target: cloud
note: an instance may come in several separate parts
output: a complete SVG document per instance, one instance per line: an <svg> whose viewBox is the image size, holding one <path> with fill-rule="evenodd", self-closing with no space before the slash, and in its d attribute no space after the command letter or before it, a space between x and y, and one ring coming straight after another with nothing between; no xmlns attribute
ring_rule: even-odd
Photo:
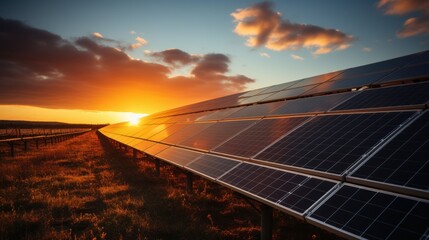
<svg viewBox="0 0 429 240"><path fill-rule="evenodd" d="M332 29L328 29L313 25L293 23L288 20L283 20L280 13L274 11L272 2L262 2L243 9L238 9L231 14L237 24L234 31L238 35L247 37L247 41L246 45L250 47L257 47L264 46L269 49L277 51L288 50L296 50L302 48L308 49L314 54L325 54L337 50L342 50L348 48L351 43L355 38L338 30Z"/></svg>
<svg viewBox="0 0 429 240"><path fill-rule="evenodd" d="M135 39L138 43L139 43L143 45L145 45L149 42L148 41L139 36Z"/></svg>
<svg viewBox="0 0 429 240"><path fill-rule="evenodd" d="M131 29L130 34L133 35L137 34L137 32L133 30L132 31Z"/></svg>
<svg viewBox="0 0 429 240"><path fill-rule="evenodd" d="M263 52L258 54L261 56L267 58L271 58L271 56L267 53Z"/></svg>
<svg viewBox="0 0 429 240"><path fill-rule="evenodd" d="M92 35L96 38L104 38L104 37L101 33L97 32L93 32L93 34Z"/></svg>
<svg viewBox="0 0 429 240"><path fill-rule="evenodd" d="M168 77L172 70L168 65L153 62L149 62L133 59L122 50L115 47L104 45L104 41L99 41L92 37L81 37L71 41L45 30L33 28L18 21L0 18L0 75L0 104L17 105L27 105L52 108L118 111L153 113L162 110L233 93L244 90L247 84L255 81L245 76L241 75L232 76L228 75L230 60L225 54L211 54L201 55L199 61L194 64L189 76Z"/></svg>
<svg viewBox="0 0 429 240"><path fill-rule="evenodd" d="M293 59L297 60L301 60L300 61L304 60L304 58L298 55L293 54L290 55Z"/></svg>
<svg viewBox="0 0 429 240"><path fill-rule="evenodd" d="M136 49L142 47L142 46L147 44L148 42L148 41L144 39L139 36L135 39L137 42L138 43L134 43L130 45L131 50L134 49Z"/></svg>
<svg viewBox="0 0 429 240"><path fill-rule="evenodd" d="M385 14L390 15L404 15L408 14L415 13L419 14L419 16L409 18L405 21L401 30L396 33L399 38L404 38L413 36L423 34L429 35L429 1L423 0L380 0L377 6L384 11Z"/></svg>
<svg viewBox="0 0 429 240"><path fill-rule="evenodd" d="M194 55L192 55L179 49L170 49L159 52L152 52L154 53L148 52L147 54L170 65L173 66L180 66L187 65L193 63L195 63L200 60L200 56Z"/></svg>
<svg viewBox="0 0 429 240"><path fill-rule="evenodd" d="M368 52L368 53L372 51L372 48L366 47L365 47L361 49L363 50L361 51L367 52Z"/></svg>

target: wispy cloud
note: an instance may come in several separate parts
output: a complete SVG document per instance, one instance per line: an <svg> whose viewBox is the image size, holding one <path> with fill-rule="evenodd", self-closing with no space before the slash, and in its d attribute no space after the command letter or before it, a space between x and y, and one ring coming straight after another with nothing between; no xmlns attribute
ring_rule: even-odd
<svg viewBox="0 0 429 240"><path fill-rule="evenodd" d="M396 33L399 38L404 38L413 36L423 34L429 35L429 1L425 0L379 0L378 4L378 8L382 9L385 14L392 15L398 15L415 14L419 15L407 19L403 24L403 28Z"/></svg>
<svg viewBox="0 0 429 240"><path fill-rule="evenodd" d="M134 43L130 45L131 49L136 49L142 47L144 45L148 44L148 41L139 36L134 39L138 42L136 43Z"/></svg>
<svg viewBox="0 0 429 240"><path fill-rule="evenodd" d="M255 47L264 46L269 49L277 51L288 50L296 50L302 48L308 49L314 54L325 54L337 50L342 50L348 48L354 37L335 29L328 29L313 25L307 24L292 23L288 20L283 20L280 13L274 11L272 2L262 2L243 9L238 9L231 14L237 24L234 31L238 35L247 37L247 41L246 45L250 47Z"/></svg>
<svg viewBox="0 0 429 240"><path fill-rule="evenodd" d="M304 58L298 55L293 54L290 55L293 59L297 60L301 60L300 61L304 60Z"/></svg>
<svg viewBox="0 0 429 240"><path fill-rule="evenodd" d="M104 37L101 33L97 32L93 32L93 34L92 35L97 38L104 38Z"/></svg>
<svg viewBox="0 0 429 240"><path fill-rule="evenodd" d="M362 48L363 53L364 52L368 52L368 53L372 51L372 48L366 47Z"/></svg>
<svg viewBox="0 0 429 240"><path fill-rule="evenodd" d="M132 31L131 29L130 34L133 35L137 34L137 32L133 30Z"/></svg>
<svg viewBox="0 0 429 240"><path fill-rule="evenodd" d="M200 56L197 62L189 64L189 75L170 78L171 68L168 64L133 59L120 49L105 45L105 41L94 37L82 37L72 41L63 38L45 30L33 28L18 21L0 18L0 42L0 104L7 104L28 105L53 108L143 112L149 113L220 96L244 90L247 84L255 81L243 75L228 75L230 60L225 54L205 54ZM186 55L195 55L181 51Z"/></svg>
<svg viewBox="0 0 429 240"><path fill-rule="evenodd" d="M271 58L271 57L268 53L262 52L258 54L261 56L267 58Z"/></svg>

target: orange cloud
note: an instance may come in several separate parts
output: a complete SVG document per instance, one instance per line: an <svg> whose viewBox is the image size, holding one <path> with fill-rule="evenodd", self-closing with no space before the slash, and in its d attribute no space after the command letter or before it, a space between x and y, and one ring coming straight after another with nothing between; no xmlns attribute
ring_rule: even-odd
<svg viewBox="0 0 429 240"><path fill-rule="evenodd" d="M130 45L131 50L132 49L136 49L142 47L142 46L147 44L148 42L148 41L144 39L139 36L135 39L137 42L138 43L134 43Z"/></svg>
<svg viewBox="0 0 429 240"><path fill-rule="evenodd" d="M280 13L273 11L273 4L269 2L262 2L243 9L239 9L231 14L237 24L233 31L239 35L247 37L246 45L252 47L264 46L269 49L277 51L288 50L296 50L302 48L306 48L311 50L313 54L325 54L337 50L342 50L348 48L350 44L355 38L336 29L328 29L313 25L292 23L287 20L282 20Z"/></svg>
<svg viewBox="0 0 429 240"><path fill-rule="evenodd" d="M397 34L398 37L403 38L409 37L421 34L429 35L429 1L423 0L380 0L378 3L378 8L382 8L385 14L392 15L403 15L413 13L420 13L420 16L409 18L404 22L403 27Z"/></svg>
<svg viewBox="0 0 429 240"><path fill-rule="evenodd" d="M231 76L227 75L230 59L222 54L210 54L202 55L192 70L192 75L169 78L171 71L169 65L132 59L122 50L115 47L103 45L104 40L100 41L94 38L82 37L72 41L64 39L59 36L44 30L34 28L14 20L7 20L0 18L0 84L0 104L17 105L26 105L53 108L141 112L150 113L216 97L244 90L247 84L255 81L243 75Z"/></svg>
<svg viewBox="0 0 429 240"><path fill-rule="evenodd" d="M104 37L101 33L97 32L93 32L93 34L92 35L97 38L103 38Z"/></svg>

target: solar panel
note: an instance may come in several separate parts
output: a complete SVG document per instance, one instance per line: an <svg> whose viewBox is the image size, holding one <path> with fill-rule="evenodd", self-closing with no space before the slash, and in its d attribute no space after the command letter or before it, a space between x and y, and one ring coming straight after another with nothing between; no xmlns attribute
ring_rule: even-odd
<svg viewBox="0 0 429 240"><path fill-rule="evenodd" d="M247 163L242 163L218 179L220 181L228 184L235 188L248 192L261 198L282 206L302 214L319 199L336 185L336 183L330 181L326 181L289 172L256 165Z"/></svg>
<svg viewBox="0 0 429 240"><path fill-rule="evenodd" d="M347 101L334 108L333 110L343 110L358 109L373 108L384 107L401 106L421 104L425 104L429 99L429 82L424 82L426 83L413 84L390 87L373 89L366 90L362 91L359 95L355 96Z"/></svg>
<svg viewBox="0 0 429 240"><path fill-rule="evenodd" d="M392 72L397 69L407 64L411 61L415 61L418 59L418 55L413 54L408 56L402 57L381 62L352 68L345 70L340 74L329 81L325 82L314 88L305 93L309 95L316 94L326 92L344 90L349 89L358 88L369 85L373 83L378 81Z"/></svg>
<svg viewBox="0 0 429 240"><path fill-rule="evenodd" d="M429 75L429 62L425 62L421 63L422 62L419 63L405 66L405 67L396 71L382 79L376 82L378 84L390 82L395 81L401 81L411 79L416 79L427 78Z"/></svg>
<svg viewBox="0 0 429 240"><path fill-rule="evenodd" d="M307 219L320 225L326 226L339 232L343 232L356 238L375 239L427 239L429 228L429 203L425 200L409 198L403 196L390 194L385 193L349 185L344 185L333 195L310 215Z"/></svg>
<svg viewBox="0 0 429 240"><path fill-rule="evenodd" d="M150 155L154 156L159 153L170 147L171 146L159 143L157 143L153 145L145 150L146 153Z"/></svg>
<svg viewBox="0 0 429 240"><path fill-rule="evenodd" d="M239 111L235 112L230 115L226 117L226 119L243 118L258 117L262 117L266 115L275 110L286 102L281 101L283 102L275 102L262 104L258 104L245 107Z"/></svg>
<svg viewBox="0 0 429 240"><path fill-rule="evenodd" d="M149 136L149 140L156 141L160 141L172 135L176 132L189 125L185 124L175 124L169 126L165 129L150 137Z"/></svg>
<svg viewBox="0 0 429 240"><path fill-rule="evenodd" d="M313 97L309 98L302 98L291 100L286 101L285 104L269 114L268 115L270 116L294 114L307 113L322 112L327 111L342 102L357 94L357 92L348 92L346 93L329 95Z"/></svg>
<svg viewBox="0 0 429 240"><path fill-rule="evenodd" d="M288 82L276 85L275 85L268 87L263 91L258 94L263 94L276 92L281 91L292 86L297 82L295 81L291 82Z"/></svg>
<svg viewBox="0 0 429 240"><path fill-rule="evenodd" d="M201 174L210 178L215 179L219 177L239 164L240 162L234 160L213 155L203 155L203 156L185 166L186 168L191 170L198 174Z"/></svg>
<svg viewBox="0 0 429 240"><path fill-rule="evenodd" d="M133 148L138 149L136 150L144 151L148 148L156 144L154 143L156 142L153 142L149 141L143 140L142 141L134 145Z"/></svg>
<svg viewBox="0 0 429 240"><path fill-rule="evenodd" d="M429 109L429 51L399 58L294 81L205 101L157 113L143 118L138 126L131 126L127 123L114 124L101 129L101 133L109 138L214 181L254 199L348 238L373 239L429 239Z"/></svg>
<svg viewBox="0 0 429 240"><path fill-rule="evenodd" d="M172 144L176 144L183 141L188 138L193 136L204 130L206 128L214 124L215 123L198 123L194 124L188 124L183 127L180 127L176 132L162 140L162 142Z"/></svg>
<svg viewBox="0 0 429 240"><path fill-rule="evenodd" d="M197 158L202 156L204 154L199 152L198 152L176 147L171 147L157 154L156 157L174 164L178 166L183 167Z"/></svg>
<svg viewBox="0 0 429 240"><path fill-rule="evenodd" d="M429 194L429 112L427 111L415 121L401 132L382 148L373 156L355 171L351 176L357 178L366 179L374 181L424 190Z"/></svg>
<svg viewBox="0 0 429 240"><path fill-rule="evenodd" d="M179 142L179 145L205 150L209 150L215 147L221 143L225 141L241 131L253 124L256 121L233 121L229 122L221 122L214 124L197 134L185 140L186 141Z"/></svg>
<svg viewBox="0 0 429 240"><path fill-rule="evenodd" d="M266 119L262 120L216 148L212 151L238 156L249 158L253 156L260 151L270 144L308 119L308 117L297 117L295 118L288 118Z"/></svg>
<svg viewBox="0 0 429 240"><path fill-rule="evenodd" d="M233 107L235 108L220 109L222 110L213 111L209 114L196 119L196 121L204 121L219 120L223 119L231 114L240 110L244 108L245 107Z"/></svg>
<svg viewBox="0 0 429 240"><path fill-rule="evenodd" d="M306 86L297 88L292 88L288 89L275 93L268 97L262 100L265 101L269 101L283 99L289 98L296 97L303 94L304 93L318 85L308 85L310 86Z"/></svg>
<svg viewBox="0 0 429 240"><path fill-rule="evenodd" d="M348 115L331 115L319 116L314 118L290 133L257 155L255 159L297 167L316 170L322 172L337 174L342 174L365 153L413 114L412 112L393 112L391 113L347 114Z"/></svg>
<svg viewBox="0 0 429 240"><path fill-rule="evenodd" d="M341 73L341 71L336 71L338 72L333 72L320 75L312 77L306 78L299 80L293 82L296 83L289 88L296 88L309 85L319 84L329 80L335 77Z"/></svg>
<svg viewBox="0 0 429 240"><path fill-rule="evenodd" d="M263 94L250 97L246 98L241 98L238 100L238 104L241 105L249 104L251 103L255 103L260 101L263 100L273 94L271 93L266 93L268 94Z"/></svg>
<svg viewBox="0 0 429 240"><path fill-rule="evenodd" d="M138 133L133 135L135 137L141 138L143 139L147 139L156 134L166 129L169 125L165 124L155 124L143 129L142 131Z"/></svg>

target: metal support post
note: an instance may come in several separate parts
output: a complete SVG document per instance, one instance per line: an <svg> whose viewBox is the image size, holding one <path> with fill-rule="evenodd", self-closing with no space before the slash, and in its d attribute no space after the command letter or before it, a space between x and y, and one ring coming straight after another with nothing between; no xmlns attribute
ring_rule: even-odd
<svg viewBox="0 0 429 240"><path fill-rule="evenodd" d="M261 240L271 240L272 238L272 222L273 208L267 205L263 204L261 206Z"/></svg>
<svg viewBox="0 0 429 240"><path fill-rule="evenodd" d="M156 172L156 176L160 176L160 160L156 158L155 161Z"/></svg>
<svg viewBox="0 0 429 240"><path fill-rule="evenodd" d="M186 175L187 176L186 181L186 192L188 193L192 193L193 191L193 174L189 172L187 172Z"/></svg>

